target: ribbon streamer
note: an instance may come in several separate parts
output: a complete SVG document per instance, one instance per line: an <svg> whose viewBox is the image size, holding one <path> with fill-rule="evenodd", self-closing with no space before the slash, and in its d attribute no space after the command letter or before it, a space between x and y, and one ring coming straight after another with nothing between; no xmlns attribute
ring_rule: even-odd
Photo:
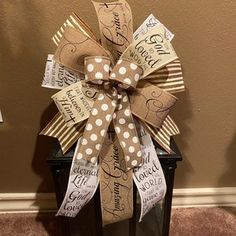
<svg viewBox="0 0 236 236"><path fill-rule="evenodd" d="M80 140L79 138L72 162L69 179L69 183L64 200L63 201L60 208L57 213L57 216L62 216L75 217L83 207L85 205L91 200L95 193L98 186L99 181L98 180L98 176L99 166L96 166L84 160L78 158L77 150L80 145L81 138Z"/></svg>
<svg viewBox="0 0 236 236"><path fill-rule="evenodd" d="M139 131L140 138L142 145L142 156L144 160L144 165L139 168L134 169L133 176L134 181L138 189L141 200L141 213L139 221L140 222L147 212L158 202L164 198L166 191L166 184L164 174L162 170L161 165L158 158L150 134L146 133L142 126L139 126Z"/></svg>
<svg viewBox="0 0 236 236"><path fill-rule="evenodd" d="M113 133L109 133L109 138L107 137L100 156L101 169L100 170L100 189L101 203L102 217L103 225L113 223L127 219L132 217L133 213L133 183L132 174L130 171L126 172L124 162L121 161L125 159L121 148L117 139Z"/></svg>

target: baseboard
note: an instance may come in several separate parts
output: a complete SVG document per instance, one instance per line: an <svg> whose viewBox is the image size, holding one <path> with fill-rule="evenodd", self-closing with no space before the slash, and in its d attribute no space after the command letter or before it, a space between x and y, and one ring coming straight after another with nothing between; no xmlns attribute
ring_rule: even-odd
<svg viewBox="0 0 236 236"><path fill-rule="evenodd" d="M175 207L213 207L217 206L224 207L236 207L236 187L225 187L223 188L194 188L178 189L174 189L173 193L173 197L172 206Z"/></svg>
<svg viewBox="0 0 236 236"><path fill-rule="evenodd" d="M56 211L56 201L55 194L53 193L0 193L0 213L26 213L47 212L51 212Z"/></svg>
<svg viewBox="0 0 236 236"><path fill-rule="evenodd" d="M216 206L223 207L236 207L236 187L227 187L223 188L192 188L178 189L174 189L172 206L176 208L177 207L212 207ZM0 193L0 213L25 213L48 212L56 212L56 203L55 194L51 193Z"/></svg>

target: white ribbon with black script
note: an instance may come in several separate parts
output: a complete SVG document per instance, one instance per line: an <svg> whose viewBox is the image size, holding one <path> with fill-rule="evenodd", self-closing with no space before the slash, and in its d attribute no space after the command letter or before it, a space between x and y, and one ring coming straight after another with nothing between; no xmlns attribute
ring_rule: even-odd
<svg viewBox="0 0 236 236"><path fill-rule="evenodd" d="M150 135L145 132L144 128L140 125L138 131L142 149L142 155L144 163L140 168L135 168L133 174L133 178L138 190L141 200L141 212L139 222L141 221L145 214L149 212L158 202L164 198L166 191L166 184L164 174L157 155Z"/></svg>
<svg viewBox="0 0 236 236"><path fill-rule="evenodd" d="M46 88L57 89L61 90L62 89L83 79L82 75L66 68L62 65L58 63L53 59L53 55L49 54L47 58L47 59L44 76L41 86Z"/></svg>
<svg viewBox="0 0 236 236"><path fill-rule="evenodd" d="M98 186L99 181L98 174L99 166L91 163L83 159L78 159L77 155L77 151L80 144L80 140L79 138L73 159L71 167L68 185L67 191L62 204L56 215L59 216L75 217L79 212L91 199L94 195Z"/></svg>

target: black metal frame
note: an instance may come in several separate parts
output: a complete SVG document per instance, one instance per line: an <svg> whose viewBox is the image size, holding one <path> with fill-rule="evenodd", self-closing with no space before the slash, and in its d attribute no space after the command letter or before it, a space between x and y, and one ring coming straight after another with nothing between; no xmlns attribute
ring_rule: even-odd
<svg viewBox="0 0 236 236"><path fill-rule="evenodd" d="M171 211L173 188L174 182L175 170L177 166L177 161L181 161L182 157L180 152L174 140L175 139L171 139L171 147L173 151L174 149L175 154L170 154L163 152L158 154L159 159L161 163L165 175L167 186L167 190L166 195L164 201L163 213L162 226L162 236L169 236L169 230ZM71 164L74 151L74 147L65 155L62 154L60 147L57 144L47 161L51 169L53 176L55 187L56 196L58 208L62 202L66 190L66 186L68 179L68 175ZM97 191L94 198L94 202L96 226L96 231L95 235L99 236L103 236L103 231L101 217L100 205L100 200L99 191ZM137 220L136 205L136 196L137 192L135 187L134 189L134 212L133 216L129 221L129 236L136 236L136 224ZM65 217L61 217L61 221L63 229L64 234L62 235L72 236L70 229L70 219ZM67 175L62 173L67 169ZM159 148L158 144L154 144Z"/></svg>

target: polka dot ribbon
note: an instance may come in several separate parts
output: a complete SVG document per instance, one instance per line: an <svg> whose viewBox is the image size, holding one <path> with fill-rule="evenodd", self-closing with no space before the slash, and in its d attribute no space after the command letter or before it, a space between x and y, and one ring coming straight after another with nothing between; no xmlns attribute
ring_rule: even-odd
<svg viewBox="0 0 236 236"><path fill-rule="evenodd" d="M111 67L111 62L109 58L105 57L87 57L85 60L85 82L98 84L100 86L101 90L97 100L95 101L83 135L80 147L78 151L77 158L80 159L84 158L93 163L97 163L98 157L106 136L109 125L113 121L114 128L121 146L123 150L125 158L127 171L135 167L142 166L141 149L135 125L131 112L129 99L125 89L134 89L142 75L142 69L135 64L127 60L119 60L112 70Z"/></svg>

